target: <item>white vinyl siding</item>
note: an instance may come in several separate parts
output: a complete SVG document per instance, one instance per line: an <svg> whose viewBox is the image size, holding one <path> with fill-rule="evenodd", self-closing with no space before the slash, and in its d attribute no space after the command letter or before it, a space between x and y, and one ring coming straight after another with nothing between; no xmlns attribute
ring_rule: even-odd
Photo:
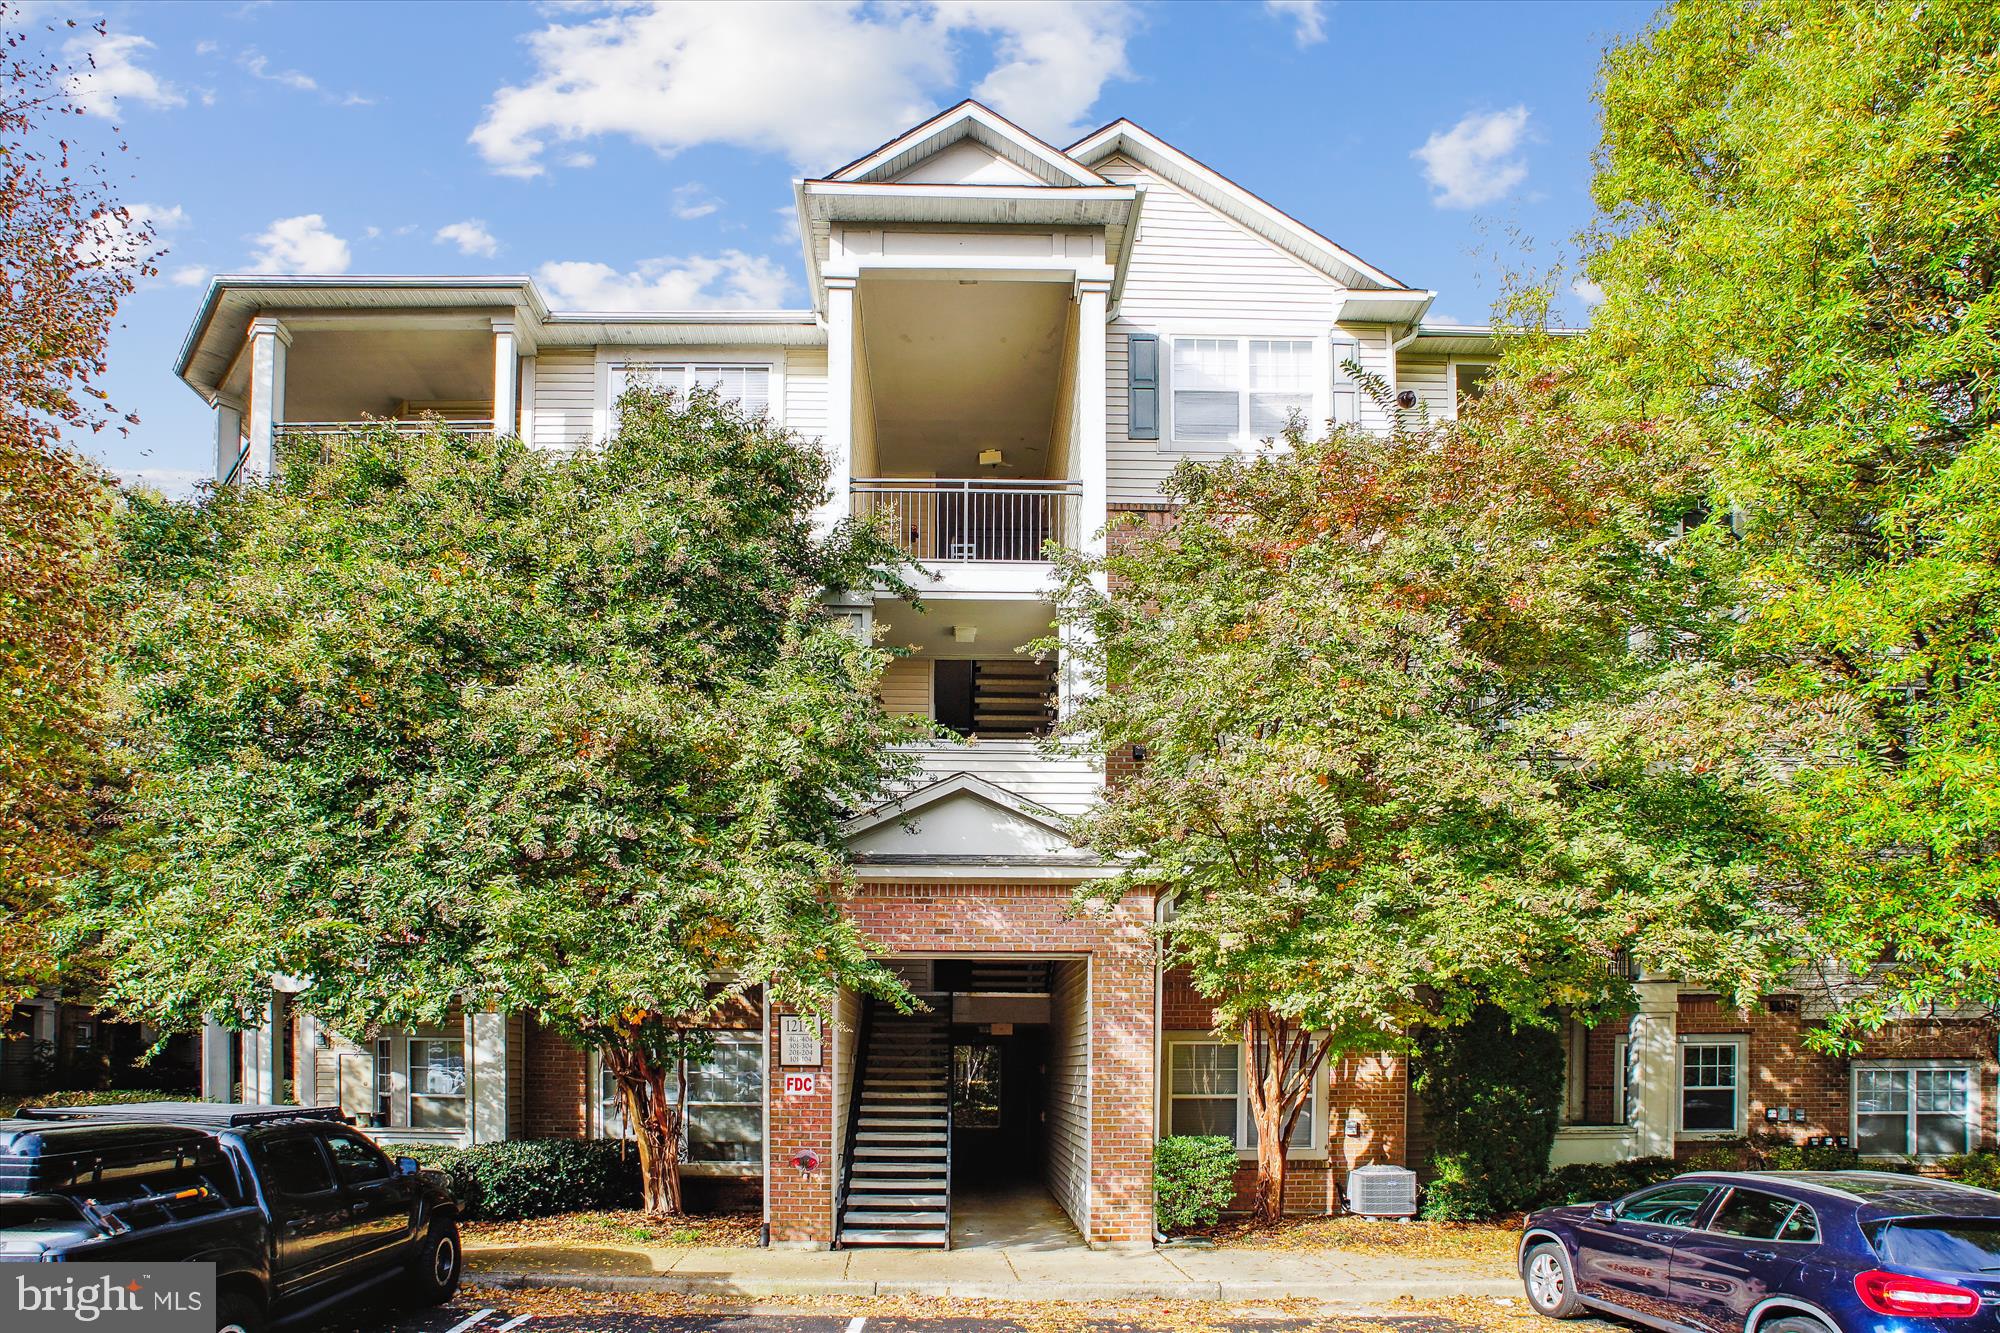
<svg viewBox="0 0 2000 1333"><path fill-rule="evenodd" d="M905 657L893 660L884 668L878 684L877 693L886 711L893 715L909 715L932 716L933 659L919 657Z"/></svg>
<svg viewBox="0 0 2000 1333"><path fill-rule="evenodd" d="M827 352L825 347L788 349L785 355L784 370L785 387L783 420L785 425L808 439L820 439L827 430Z"/></svg>
<svg viewBox="0 0 2000 1333"><path fill-rule="evenodd" d="M1046 1183L1055 1199L1081 1231L1089 1235L1091 1109L1089 964L1081 959L1055 963L1051 984L1043 1114Z"/></svg>
<svg viewBox="0 0 2000 1333"><path fill-rule="evenodd" d="M1970 1152L1978 1144L1980 1118L1979 1075L1975 1064L1956 1062L1857 1062L1852 1068L1852 1144L1865 1156L1932 1157Z"/></svg>
<svg viewBox="0 0 2000 1333"><path fill-rule="evenodd" d="M533 399L534 439L537 449L574 449L592 443L595 397L595 352L587 348L549 348L537 356Z"/></svg>
<svg viewBox="0 0 2000 1333"><path fill-rule="evenodd" d="M1405 351L1398 359L1398 381L1401 388L1411 390L1417 394L1421 408L1434 420L1452 418L1455 414L1450 361L1448 357L1437 355L1421 355Z"/></svg>

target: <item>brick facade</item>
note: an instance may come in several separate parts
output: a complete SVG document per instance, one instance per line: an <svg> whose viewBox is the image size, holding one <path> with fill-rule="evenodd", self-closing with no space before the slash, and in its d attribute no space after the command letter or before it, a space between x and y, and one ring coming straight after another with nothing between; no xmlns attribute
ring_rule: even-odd
<svg viewBox="0 0 2000 1333"><path fill-rule="evenodd" d="M2000 1062L1995 1059L2000 1026L1985 1020L1943 1019L1899 1022L1867 1036L1853 1057L1821 1053L1807 1044L1814 1025L1795 998L1779 996L1755 1011L1737 1011L1714 995L1688 994L1680 996L1677 1017L1680 1036L1723 1035L1744 1037L1744 1090L1748 1134L1775 1134L1795 1140L1852 1134L1852 1064L1857 1061L1931 1059L1974 1063L1978 1072L1979 1147L1996 1143L1996 1101L2000 1101ZM1619 1072L1616 1043L1627 1034L1627 1020L1597 1026L1587 1035L1584 1086L1585 1119L1592 1123L1611 1123L1617 1116ZM1712 1145L1712 1139L1677 1135L1676 1151L1682 1155ZM1806 1120L1787 1119L1782 1125L1765 1120L1767 1109L1803 1109Z"/></svg>

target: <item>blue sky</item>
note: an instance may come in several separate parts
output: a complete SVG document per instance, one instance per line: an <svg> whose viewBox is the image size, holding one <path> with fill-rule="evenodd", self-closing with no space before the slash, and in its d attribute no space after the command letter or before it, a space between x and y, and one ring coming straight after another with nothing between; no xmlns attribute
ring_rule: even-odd
<svg viewBox="0 0 2000 1333"><path fill-rule="evenodd" d="M127 439L106 432L86 445L113 468L180 491L208 457L209 410L172 376L172 361L209 274L252 271L535 274L556 308L653 305L801 306L805 300L789 182L825 172L967 94L1062 144L1094 125L1126 115L1405 281L1439 291L1433 317L1483 322L1497 287L1495 261L1526 235L1545 264L1588 219L1588 160L1597 135L1590 96L1602 47L1648 22L1651 4L1020 3L912 0L907 3L560 6L448 4L36 4L33 22L101 16L111 34L70 39L98 68L78 90L100 135L116 121L131 146L126 202L144 206L169 250L161 273L128 302L110 348L112 401L142 418Z"/></svg>

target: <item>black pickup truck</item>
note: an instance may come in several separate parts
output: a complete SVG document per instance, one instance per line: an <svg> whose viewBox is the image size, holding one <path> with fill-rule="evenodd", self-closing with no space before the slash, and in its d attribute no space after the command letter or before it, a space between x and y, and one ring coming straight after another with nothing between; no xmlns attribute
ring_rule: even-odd
<svg viewBox="0 0 2000 1333"><path fill-rule="evenodd" d="M461 1273L457 1204L439 1177L407 1158L391 1160L336 1109L156 1102L129 1106L39 1109L0 1123L0 1261L214 1262L218 1269L217 1329L248 1333L340 1310L395 1283L417 1301L440 1304L456 1292Z"/></svg>

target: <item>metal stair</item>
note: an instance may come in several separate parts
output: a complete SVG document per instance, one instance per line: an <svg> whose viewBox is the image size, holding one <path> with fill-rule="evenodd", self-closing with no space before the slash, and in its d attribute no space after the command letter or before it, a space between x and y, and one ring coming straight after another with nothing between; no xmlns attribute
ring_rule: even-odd
<svg viewBox="0 0 2000 1333"><path fill-rule="evenodd" d="M858 1103L852 1120L838 1234L840 1246L950 1247L950 1038L944 1012L904 1016L875 1007L868 1017L858 1061Z"/></svg>

